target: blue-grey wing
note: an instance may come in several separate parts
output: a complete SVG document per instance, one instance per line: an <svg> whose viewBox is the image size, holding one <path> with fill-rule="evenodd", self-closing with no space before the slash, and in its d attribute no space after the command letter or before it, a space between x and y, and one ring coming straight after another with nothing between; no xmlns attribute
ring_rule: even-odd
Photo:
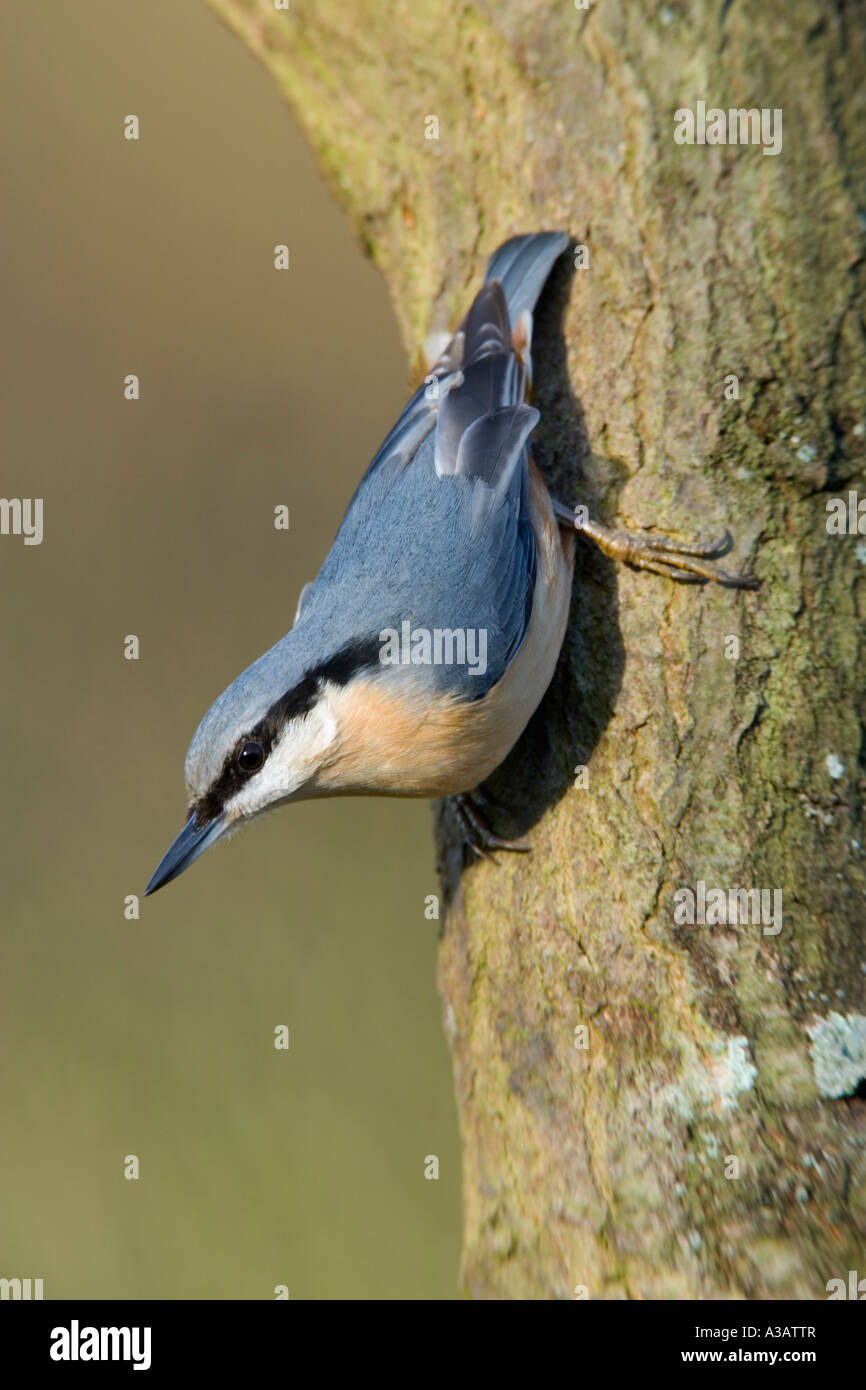
<svg viewBox="0 0 866 1390"><path fill-rule="evenodd" d="M464 333L457 331L425 379L412 396L370 463L359 485L363 486L370 474L381 469L391 473L401 470L410 462L425 439L435 427L440 401L460 379L460 367L463 357Z"/></svg>
<svg viewBox="0 0 866 1390"><path fill-rule="evenodd" d="M316 631L316 640L335 647L408 620L413 626L485 629L488 639L488 668L483 681L456 670L431 672L431 680L469 697L484 694L504 673L523 640L531 617L537 562L529 499L527 440L540 415L525 402L529 345L512 338L518 315L529 315L553 262L569 242L564 234L540 234L507 242L491 259L487 280L432 373L437 388L418 388L366 471L301 614L297 627Z"/></svg>

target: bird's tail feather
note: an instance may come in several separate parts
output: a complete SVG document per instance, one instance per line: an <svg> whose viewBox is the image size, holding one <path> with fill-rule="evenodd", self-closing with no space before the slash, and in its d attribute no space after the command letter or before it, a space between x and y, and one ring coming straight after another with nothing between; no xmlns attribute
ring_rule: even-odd
<svg viewBox="0 0 866 1390"><path fill-rule="evenodd" d="M513 237L501 245L488 262L485 281L499 280L502 285L512 328L516 325L524 312L532 312L555 262L568 246L572 238L565 232L543 232Z"/></svg>

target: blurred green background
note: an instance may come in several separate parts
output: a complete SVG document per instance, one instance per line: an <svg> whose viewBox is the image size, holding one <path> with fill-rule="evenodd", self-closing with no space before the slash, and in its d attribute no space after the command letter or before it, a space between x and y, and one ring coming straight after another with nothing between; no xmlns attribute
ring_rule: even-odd
<svg viewBox="0 0 866 1390"><path fill-rule="evenodd" d="M427 804L353 800L286 807L211 853L126 921L124 897L139 892L184 819L183 756L197 721L225 684L290 626L300 586L316 573L359 477L407 395L405 363L382 282L355 242L266 72L197 0L88 0L88 4L2 7L2 285L3 497L44 497L43 545L2 536L3 729L0 1135L0 1276L43 1278L45 1298L269 1298L280 1283L296 1298L452 1298L456 1291L459 1213L458 1143L449 1064L435 985L436 923L424 919L424 895L438 892ZM273 270L273 246L288 243L292 269ZM141 400L123 400L125 374L141 376ZM273 507L290 506L290 532L273 530ZM141 1180L124 1180L124 1156L139 1155ZM141 140L123 139L123 118L139 115ZM141 660L124 660L125 635L139 635ZM290 1027L291 1050L274 1050L275 1025ZM440 1181L424 1180L425 1155L439 1155Z"/></svg>

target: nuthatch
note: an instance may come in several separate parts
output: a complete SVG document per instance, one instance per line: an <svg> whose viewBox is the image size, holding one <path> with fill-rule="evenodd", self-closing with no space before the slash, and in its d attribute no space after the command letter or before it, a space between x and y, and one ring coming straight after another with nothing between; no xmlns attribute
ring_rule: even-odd
<svg viewBox="0 0 866 1390"><path fill-rule="evenodd" d="M684 546L651 536L639 540L589 521L578 523L573 510L552 500L528 453L527 440L541 416L530 404L532 311L554 263L570 244L563 232L513 237L495 252L473 304L426 380L415 393L364 474L317 578L303 590L292 629L236 679L211 706L192 739L184 767L190 803L187 823L158 866L145 891L150 893L172 880L228 831L278 803L334 795L455 796L467 836L477 851L507 844L487 833L468 796L502 762L526 726L552 679L568 620L575 529L615 558L674 577L752 587L754 580L726 574L710 562L728 544Z"/></svg>

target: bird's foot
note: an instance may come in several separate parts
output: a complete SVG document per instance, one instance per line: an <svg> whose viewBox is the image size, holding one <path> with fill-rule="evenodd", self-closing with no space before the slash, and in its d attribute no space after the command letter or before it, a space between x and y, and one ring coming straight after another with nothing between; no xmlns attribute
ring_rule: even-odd
<svg viewBox="0 0 866 1390"><path fill-rule="evenodd" d="M531 851L531 845L525 840L509 840L501 838L492 831L481 804L487 804L480 792L457 794L450 798L465 842L476 855L496 863L494 851L498 850L511 852L526 853Z"/></svg>
<svg viewBox="0 0 866 1390"><path fill-rule="evenodd" d="M684 582L699 583L709 581L736 588L757 589L761 582L752 575L731 574L712 562L731 549L732 540L728 531L718 541L684 543L649 535L638 537L606 527L590 520L577 521L575 511L554 500L555 515L562 526L574 529L591 541L610 558Z"/></svg>

